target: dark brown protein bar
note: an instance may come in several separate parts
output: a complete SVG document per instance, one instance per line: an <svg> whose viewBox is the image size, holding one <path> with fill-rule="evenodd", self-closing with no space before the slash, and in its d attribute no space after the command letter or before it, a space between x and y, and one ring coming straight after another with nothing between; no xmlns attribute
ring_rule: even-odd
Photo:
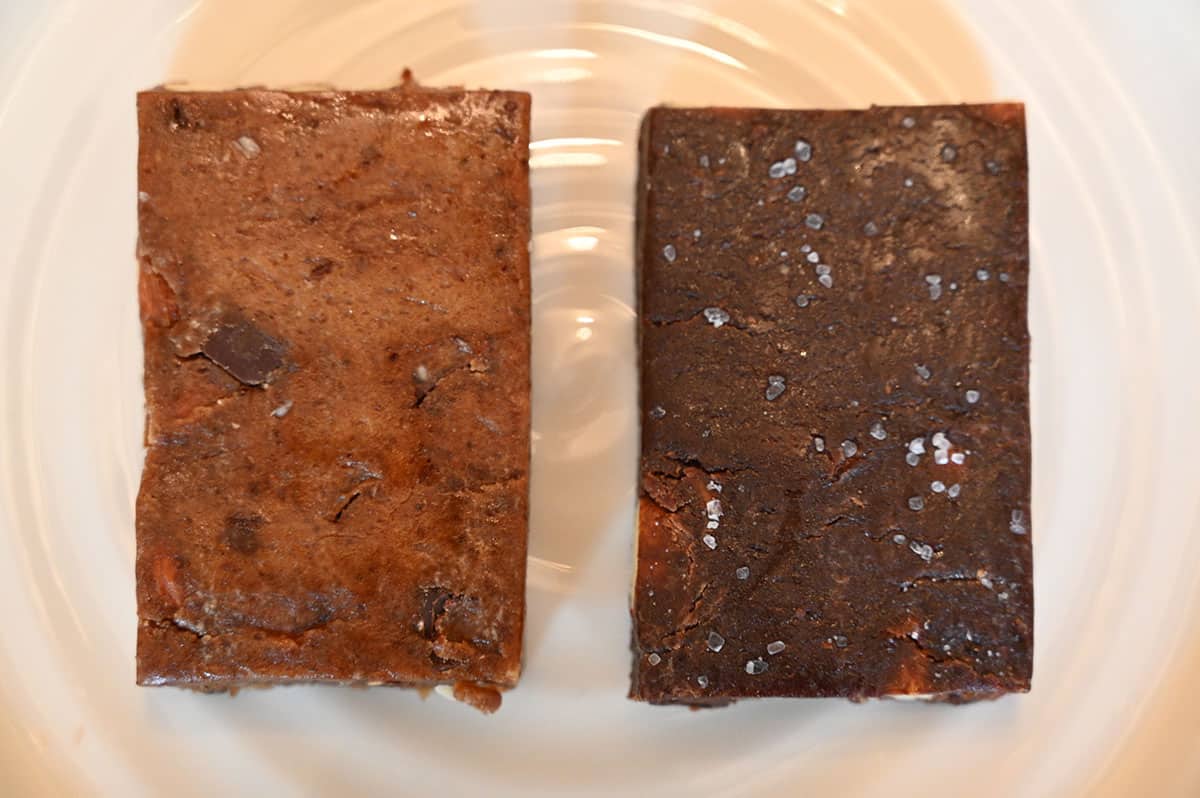
<svg viewBox="0 0 1200 798"><path fill-rule="evenodd" d="M656 108L647 113L642 130L638 225L642 446L631 698L652 702L712 705L765 696L917 697L961 702L1030 689L1033 611L1030 509L1027 169L1023 106L1014 104L834 111Z"/></svg>
<svg viewBox="0 0 1200 798"><path fill-rule="evenodd" d="M145 342L146 460L137 506L138 683L218 690L265 684L309 682L449 687L456 697L490 712L519 677L523 628L530 414L529 96L515 92L428 90L408 85L385 91L295 93L259 90L191 94L156 89L138 95L140 308Z"/></svg>

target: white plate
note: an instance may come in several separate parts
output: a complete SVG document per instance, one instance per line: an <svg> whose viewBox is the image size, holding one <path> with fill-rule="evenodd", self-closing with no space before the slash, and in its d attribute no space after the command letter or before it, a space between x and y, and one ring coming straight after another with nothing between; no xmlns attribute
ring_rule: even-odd
<svg viewBox="0 0 1200 798"><path fill-rule="evenodd" d="M221 795L297 794L680 795L972 794L977 795L1200 794L1200 733L1196 478L1200 272L1196 243L1200 62L1185 37L1200 28L1196 3L963 2L954 14L934 0L495 2L144 0L49 4L8 0L0 10L0 594L0 794ZM424 81L527 89L534 93L536 443L526 677L496 717L404 691L295 688L245 692L234 699L134 688L133 501L141 459L140 349L135 304L134 90L170 78L202 85L389 84L406 64ZM631 221L635 129L642 109L657 102L833 106L1019 97L1029 104L1032 192L1037 658L1033 694L966 708L826 701L753 702L707 713L627 702L629 575L635 452Z"/></svg>

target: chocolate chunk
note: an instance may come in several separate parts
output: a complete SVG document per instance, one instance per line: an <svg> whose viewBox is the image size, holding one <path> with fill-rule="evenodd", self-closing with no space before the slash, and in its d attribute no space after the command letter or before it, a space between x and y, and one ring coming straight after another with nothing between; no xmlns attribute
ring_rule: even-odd
<svg viewBox="0 0 1200 798"><path fill-rule="evenodd" d="M254 554L259 548L259 533L264 521L262 515L254 514L234 513L227 517L223 534L225 543L235 551L244 554Z"/></svg>
<svg viewBox="0 0 1200 798"><path fill-rule="evenodd" d="M420 604L421 609L418 629L424 638L431 640L438 635L437 627L438 622L446 610L447 602L459 597L449 590L440 586L422 588Z"/></svg>
<svg viewBox="0 0 1200 798"><path fill-rule="evenodd" d="M312 267L309 273L309 279L318 280L331 272L334 267L334 263L330 258L317 256L308 258L305 260Z"/></svg>
<svg viewBox="0 0 1200 798"><path fill-rule="evenodd" d="M181 129L187 129L192 127L192 121L184 107L183 102L178 99L173 99L170 103L169 107L171 112L171 117L170 126L172 130Z"/></svg>
<svg viewBox="0 0 1200 798"><path fill-rule="evenodd" d="M283 365L286 348L284 344L266 333L247 320L223 322L208 336L202 347L203 354L238 380L248 385L260 385L267 381L271 374Z"/></svg>

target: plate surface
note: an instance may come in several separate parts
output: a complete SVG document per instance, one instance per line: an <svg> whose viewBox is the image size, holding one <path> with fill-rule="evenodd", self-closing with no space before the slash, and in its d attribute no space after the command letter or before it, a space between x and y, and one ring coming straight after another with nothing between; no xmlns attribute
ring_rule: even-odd
<svg viewBox="0 0 1200 798"><path fill-rule="evenodd" d="M1192 2L1125 3L1102 15L1086 2L889 0L510 2L150 0L49 4L19 0L0 9L0 411L0 595L6 618L0 645L0 785L5 794L215 795L415 794L562 795L964 794L985 795L1200 794L1200 592L1200 529L1192 454L1200 449L1200 375L1195 367L1200 331L1200 163L1194 143L1200 62L1184 40L1200 23ZM526 674L496 717L406 691L293 688L243 692L234 699L134 688L133 503L141 461L142 406L134 263L136 134L132 92L165 80L198 87L392 84L407 65L426 83L527 89L534 93L534 466ZM1037 653L1033 694L962 708L884 702L774 701L703 712L628 703L628 614L636 445L631 233L636 129L642 109L656 103L829 107L1020 98L1029 105L1032 200Z"/></svg>

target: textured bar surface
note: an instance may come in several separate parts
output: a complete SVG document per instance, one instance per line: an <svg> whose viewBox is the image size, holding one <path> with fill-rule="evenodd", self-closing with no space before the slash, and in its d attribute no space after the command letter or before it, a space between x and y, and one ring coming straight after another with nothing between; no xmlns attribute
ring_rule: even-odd
<svg viewBox="0 0 1200 798"><path fill-rule="evenodd" d="M1026 301L1028 270L1026 146L1022 105L1002 104L833 111L653 108L643 123L638 225L642 446L631 697L657 703L719 704L756 696L918 696L961 702L1030 688L1033 620Z"/></svg>
<svg viewBox="0 0 1200 798"><path fill-rule="evenodd" d="M258 684L304 682L417 685L452 684L463 699L490 710L519 676L524 605L530 406L528 94L406 88L383 91L294 93L253 90L209 93L145 92L139 95L139 295L144 337L148 451L137 504L138 682L211 690Z"/></svg>

